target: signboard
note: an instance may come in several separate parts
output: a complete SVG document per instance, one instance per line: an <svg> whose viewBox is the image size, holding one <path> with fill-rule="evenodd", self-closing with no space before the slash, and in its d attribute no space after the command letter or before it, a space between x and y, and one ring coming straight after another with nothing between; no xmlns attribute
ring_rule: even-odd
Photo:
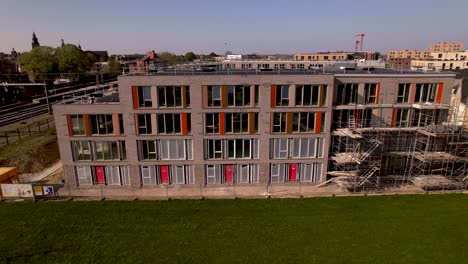
<svg viewBox="0 0 468 264"><path fill-rule="evenodd" d="M43 194L43 190L42 186L34 186L33 189L34 187L34 192L36 196L42 196Z"/></svg>
<svg viewBox="0 0 468 264"><path fill-rule="evenodd" d="M54 187L52 186L42 186L43 188L43 194L46 196L54 195L55 194L54 189Z"/></svg>
<svg viewBox="0 0 468 264"><path fill-rule="evenodd" d="M34 198L34 195L33 188L31 184L1 184L1 191L4 198Z"/></svg>

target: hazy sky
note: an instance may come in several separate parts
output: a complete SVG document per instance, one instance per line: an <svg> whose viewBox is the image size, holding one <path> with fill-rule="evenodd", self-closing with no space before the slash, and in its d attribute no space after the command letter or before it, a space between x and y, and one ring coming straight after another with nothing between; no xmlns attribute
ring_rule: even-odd
<svg viewBox="0 0 468 264"><path fill-rule="evenodd" d="M461 41L468 45L468 0L291 0L287 1L273 0L126 0L0 0L0 51L9 52L13 48L19 51L30 51L32 31L36 32L41 45L58 46L62 37L66 43L81 44L83 49L98 50L108 50L111 54L134 53L143 53L149 50L161 51L207 53L212 52L223 53L227 50L237 53L287 53L344 50L354 50L355 33L365 32L364 49L383 51L390 49L427 49L432 42Z"/></svg>

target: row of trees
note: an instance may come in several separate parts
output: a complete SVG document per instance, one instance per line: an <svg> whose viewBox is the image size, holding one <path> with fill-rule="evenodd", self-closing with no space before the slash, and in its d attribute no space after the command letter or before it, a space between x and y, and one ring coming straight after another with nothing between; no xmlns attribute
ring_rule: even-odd
<svg viewBox="0 0 468 264"><path fill-rule="evenodd" d="M29 52L23 53L19 56L18 61L23 71L25 71L36 81L43 81L50 80L52 76L58 73L66 75L70 78L74 78L77 74L89 71L96 59L93 55L88 54L72 44L67 44L62 47L55 48L46 46L35 47Z"/></svg>

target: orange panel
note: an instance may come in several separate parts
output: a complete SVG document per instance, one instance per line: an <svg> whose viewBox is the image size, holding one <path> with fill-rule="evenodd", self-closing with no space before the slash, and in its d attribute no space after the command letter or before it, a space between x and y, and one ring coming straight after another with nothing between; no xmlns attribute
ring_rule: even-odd
<svg viewBox="0 0 468 264"><path fill-rule="evenodd" d="M220 113L219 114L219 121L220 125L219 123L220 129L219 127L220 134L225 134L225 114L226 113L222 112Z"/></svg>
<svg viewBox="0 0 468 264"><path fill-rule="evenodd" d="M376 104L379 104L380 92L381 88L381 84L379 83L377 83L376 99Z"/></svg>
<svg viewBox="0 0 468 264"><path fill-rule="evenodd" d="M443 91L444 85L443 83L439 83L437 92L436 103L440 104L441 103Z"/></svg>
<svg viewBox="0 0 468 264"><path fill-rule="evenodd" d="M315 118L315 132L316 134L320 134L321 130L321 125L322 121L321 123L322 113L320 112L316 112L315 115L316 115Z"/></svg>
<svg viewBox="0 0 468 264"><path fill-rule="evenodd" d="M276 85L271 85L271 108L274 108L276 104Z"/></svg>
<svg viewBox="0 0 468 264"><path fill-rule="evenodd" d="M137 86L132 86L132 90L133 102L133 107L134 109L138 109L138 93Z"/></svg>
<svg viewBox="0 0 468 264"><path fill-rule="evenodd" d="M226 85L222 85L221 88L221 104L222 108L226 108L227 106L227 87Z"/></svg>
<svg viewBox="0 0 468 264"><path fill-rule="evenodd" d="M397 109L393 109L392 118L392 120L391 127L395 127L396 123L397 111Z"/></svg>
<svg viewBox="0 0 468 264"><path fill-rule="evenodd" d="M409 102L410 104L414 104L415 97L416 91L416 84L414 83L412 83L410 87L410 91Z"/></svg>
<svg viewBox="0 0 468 264"><path fill-rule="evenodd" d="M182 134L185 135L189 134L188 133L187 117L187 113L181 113L182 130Z"/></svg>
<svg viewBox="0 0 468 264"><path fill-rule="evenodd" d="M88 114L84 114L83 116L85 129L85 134L86 136L90 136L91 135L91 131L89 119L89 115Z"/></svg>
<svg viewBox="0 0 468 264"><path fill-rule="evenodd" d="M207 87L208 86L204 85L202 87L202 100L203 108L207 108L208 104L208 94Z"/></svg>
<svg viewBox="0 0 468 264"><path fill-rule="evenodd" d="M67 121L68 129L69 136L72 136L73 135L72 128L71 119L70 115L65 116L67 117Z"/></svg>
<svg viewBox="0 0 468 264"><path fill-rule="evenodd" d="M114 133L117 137L118 136L121 134L120 131L119 118L119 114L113 114L112 119L113 119L113 123Z"/></svg>
<svg viewBox="0 0 468 264"><path fill-rule="evenodd" d="M255 85L251 85L250 88L250 106L253 107L255 106Z"/></svg>
<svg viewBox="0 0 468 264"><path fill-rule="evenodd" d="M255 113L251 113L253 112L249 113L249 132L250 134L254 134L255 133L254 129L255 131Z"/></svg>

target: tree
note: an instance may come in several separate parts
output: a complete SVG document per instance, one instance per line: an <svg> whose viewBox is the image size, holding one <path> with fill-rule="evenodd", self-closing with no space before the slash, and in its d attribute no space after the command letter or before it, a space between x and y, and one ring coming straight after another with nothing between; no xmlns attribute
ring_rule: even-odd
<svg viewBox="0 0 468 264"><path fill-rule="evenodd" d="M228 55L232 55L233 53L231 51L227 50L225 53L226 57Z"/></svg>
<svg viewBox="0 0 468 264"><path fill-rule="evenodd" d="M189 52L184 55L185 59L185 60L190 61L194 61L195 58L196 60L196 56L193 52Z"/></svg>
<svg viewBox="0 0 468 264"><path fill-rule="evenodd" d="M108 67L109 73L116 75L117 75L121 74L122 70L122 66L120 62L113 57L110 57L108 61Z"/></svg>
<svg viewBox="0 0 468 264"><path fill-rule="evenodd" d="M67 44L62 47L58 48L56 53L58 65L58 70L62 73L67 73L69 74L74 73L83 73L89 71L91 66L94 62L87 54L72 44Z"/></svg>
<svg viewBox="0 0 468 264"><path fill-rule="evenodd" d="M44 81L52 79L49 73L56 73L58 70L58 63L56 55L56 49L46 46L40 46L34 48L29 52L21 54L18 59L21 66L22 70L27 72L33 81Z"/></svg>
<svg viewBox="0 0 468 264"><path fill-rule="evenodd" d="M162 53L158 54L161 59L167 62L168 65L175 65L177 61L177 56L175 54L168 52L160 52Z"/></svg>

